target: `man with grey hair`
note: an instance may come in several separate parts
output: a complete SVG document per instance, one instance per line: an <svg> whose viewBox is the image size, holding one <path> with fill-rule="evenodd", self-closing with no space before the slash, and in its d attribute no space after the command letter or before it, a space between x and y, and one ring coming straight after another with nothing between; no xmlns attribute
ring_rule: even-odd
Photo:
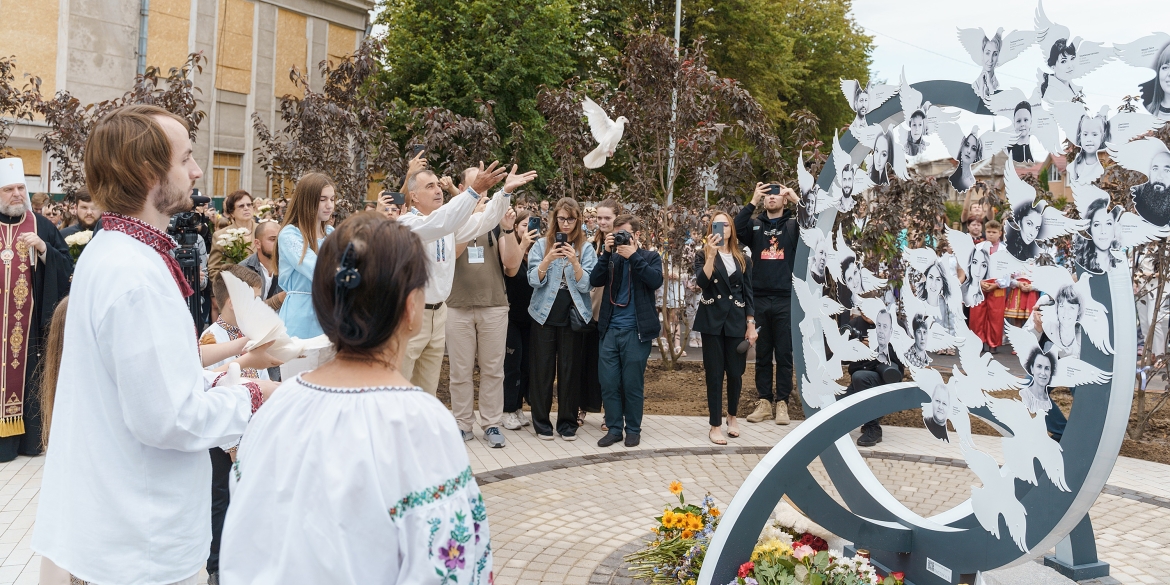
<svg viewBox="0 0 1170 585"><path fill-rule="evenodd" d="M428 168L421 154L412 161L413 170L406 182L408 211L396 220L412 229L423 241L430 265L430 273L425 292L425 309L421 331L409 341L400 370L403 376L432 395L436 394L446 339L446 302L451 292L454 275L457 244L468 242L494 228L509 208L512 191L536 178L535 171L517 175L515 165L510 173L496 161L485 169L481 167L468 187L445 205L443 201L443 188L438 176ZM473 213L481 195L503 180L507 176L503 190L494 197L482 212Z"/></svg>
<svg viewBox="0 0 1170 585"><path fill-rule="evenodd" d="M0 363L5 364L0 376L0 394L6 409L0 425L0 462L12 461L18 455L36 456L41 453L41 418L39 394L40 382L39 365L50 320L58 301L68 294L72 265L69 248L52 222L34 212L26 187L22 160L18 158L0 159L0 252L2 288L4 342L0 351Z"/></svg>

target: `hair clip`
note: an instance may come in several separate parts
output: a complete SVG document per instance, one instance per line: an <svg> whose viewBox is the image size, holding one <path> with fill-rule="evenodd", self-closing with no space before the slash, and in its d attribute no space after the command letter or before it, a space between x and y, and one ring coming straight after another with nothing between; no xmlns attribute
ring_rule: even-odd
<svg viewBox="0 0 1170 585"><path fill-rule="evenodd" d="M344 291L356 288L361 283L361 276L356 267L357 255L352 241L346 247L342 255L335 277L335 281L337 296L340 297Z"/></svg>

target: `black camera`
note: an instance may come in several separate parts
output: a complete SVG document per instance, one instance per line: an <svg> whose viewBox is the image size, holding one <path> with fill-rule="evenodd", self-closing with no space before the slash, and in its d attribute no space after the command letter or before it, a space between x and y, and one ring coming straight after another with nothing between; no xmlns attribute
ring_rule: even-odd
<svg viewBox="0 0 1170 585"><path fill-rule="evenodd" d="M630 245L632 241L632 234L627 230L619 230L613 234L614 247Z"/></svg>
<svg viewBox="0 0 1170 585"><path fill-rule="evenodd" d="M179 246L174 253L185 279L196 293L187 298L188 308L198 329L202 330L203 318L203 309L201 296L199 254L197 246L204 223L196 211L185 211L172 216L167 232L175 239ZM199 189L193 189L191 196L193 207L210 204L211 199L201 195Z"/></svg>
<svg viewBox="0 0 1170 585"><path fill-rule="evenodd" d="M875 369L885 384L890 384L900 382L902 381L903 375L902 371L892 364L882 363L880 361Z"/></svg>

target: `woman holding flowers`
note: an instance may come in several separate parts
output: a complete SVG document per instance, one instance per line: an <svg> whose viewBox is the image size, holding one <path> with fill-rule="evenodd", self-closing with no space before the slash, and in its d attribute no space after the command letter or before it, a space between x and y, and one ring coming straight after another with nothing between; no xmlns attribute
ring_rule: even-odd
<svg viewBox="0 0 1170 585"><path fill-rule="evenodd" d="M252 252L253 233L256 226L254 215L255 209L253 199L247 191L237 190L227 196L224 202L224 215L230 222L227 226L215 231L212 238L212 245L208 262L209 279L213 281L216 276L227 264L237 264L249 256Z"/></svg>

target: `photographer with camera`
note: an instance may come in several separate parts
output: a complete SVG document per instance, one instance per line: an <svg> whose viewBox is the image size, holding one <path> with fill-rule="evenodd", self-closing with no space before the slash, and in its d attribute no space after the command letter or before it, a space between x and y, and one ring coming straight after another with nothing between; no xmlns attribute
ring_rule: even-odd
<svg viewBox="0 0 1170 585"><path fill-rule="evenodd" d="M799 204L799 197L795 191L780 184L757 183L751 202L742 208L734 220L736 231L752 251L752 278L756 317L760 329L756 355L755 380L759 401L754 412L747 416L747 421L754 423L774 418L775 424L789 424L787 401L793 389L793 362L790 314L792 275L799 232L794 208L786 208L786 203ZM775 390L773 394L773 357L776 361ZM764 209L756 216L756 210L762 200Z"/></svg>
<svg viewBox="0 0 1170 585"><path fill-rule="evenodd" d="M272 382L257 380L230 386L216 386L202 368L195 326L184 299L195 293L172 254L177 244L164 232L174 214L192 209L191 189L203 173L193 158L191 137L185 120L157 106L137 105L121 107L96 122L85 147L85 180L95 202L105 211L102 230L93 237L75 269L53 412L52 446L45 461L31 548L42 557L41 582L69 582L195 584L211 543L211 464L207 449L237 442L255 411L277 386ZM264 361L251 367L275 365Z"/></svg>
<svg viewBox="0 0 1170 585"><path fill-rule="evenodd" d="M663 285L662 259L657 252L641 249L639 238L642 226L638 218L629 214L619 216L613 221L614 231L605 237L603 250L590 274L590 285L603 289L597 328L601 337L598 364L598 373L605 410L607 434L597 442L599 447L608 447L624 439L626 448L639 445L644 401L644 377L652 340L657 337L661 329L655 306L655 291Z"/></svg>
<svg viewBox="0 0 1170 585"><path fill-rule="evenodd" d="M845 395L847 396L882 385L900 382L903 377L904 367L890 343L895 325L895 315L887 308L879 312L874 320L872 332L869 334L867 343L875 349L876 355L874 359L855 361L848 366L851 379ZM881 417L864 423L861 428L862 433L857 442L857 446L870 447L882 441Z"/></svg>

